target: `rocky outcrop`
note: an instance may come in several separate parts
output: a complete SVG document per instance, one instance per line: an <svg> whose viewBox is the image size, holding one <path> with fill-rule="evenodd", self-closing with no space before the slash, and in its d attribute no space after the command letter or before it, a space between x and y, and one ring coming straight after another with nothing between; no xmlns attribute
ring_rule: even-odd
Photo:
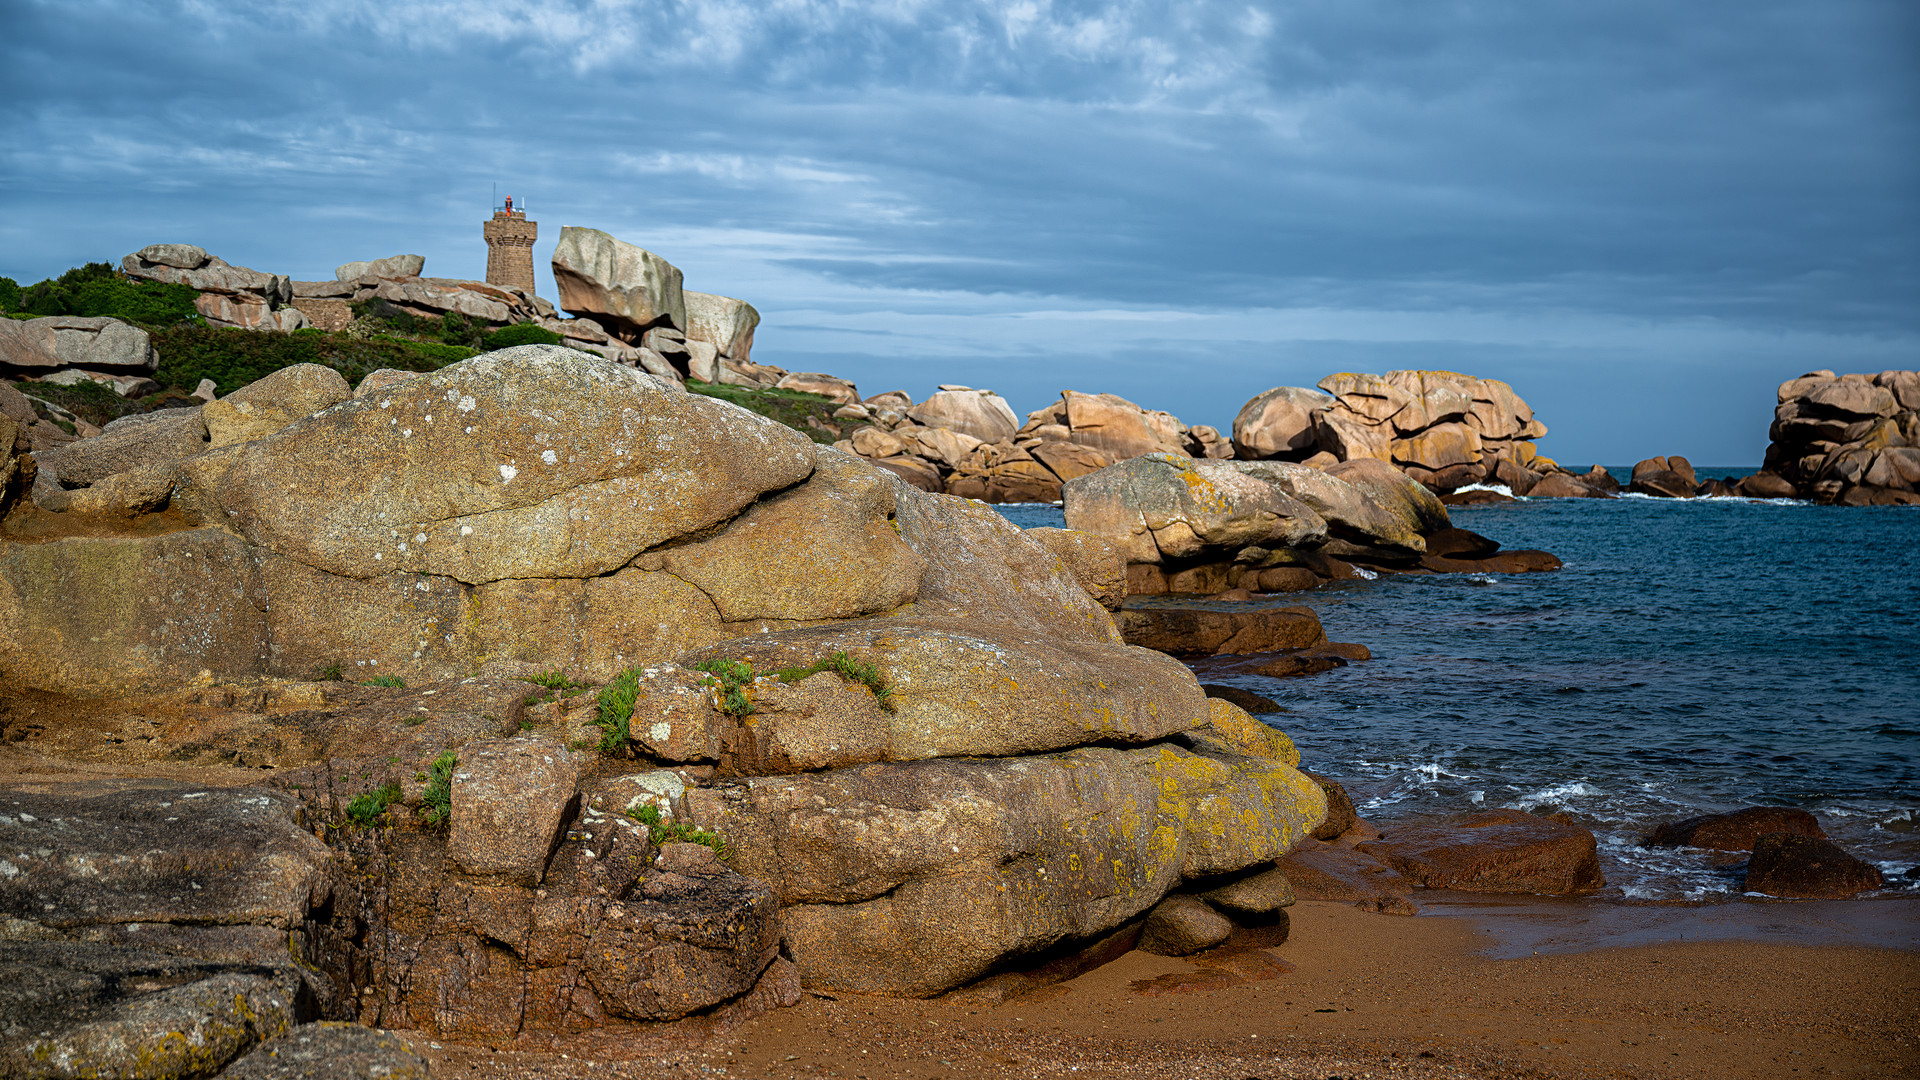
<svg viewBox="0 0 1920 1080"><path fill-rule="evenodd" d="M1209 426L1186 426L1169 413L1146 409L1117 395L1063 392L1059 401L1031 413L1019 427L1010 405L991 392L948 384L919 406L899 391L867 399L841 418L868 422L837 444L925 489L996 503L1060 502L1062 484L1137 455L1159 453L1204 459L1231 457L1231 445Z"/></svg>
<svg viewBox="0 0 1920 1080"><path fill-rule="evenodd" d="M1232 441L1237 457L1256 460L1273 459L1312 463L1375 458L1395 465L1426 486L1441 493L1490 480L1502 462L1526 475L1554 465L1539 456L1532 440L1547 433L1530 408L1505 382L1442 371L1391 371L1382 376L1346 373L1329 376L1318 384L1319 392L1299 387L1275 387L1248 401L1236 416Z"/></svg>
<svg viewBox="0 0 1920 1080"><path fill-rule="evenodd" d="M1130 924L1175 890L1271 864L1323 820L1326 800L1284 737L1203 691L1171 656L1125 644L1110 613L1122 575L1111 543L1068 530L1031 538L988 507L919 489L776 423L660 378L561 346L523 346L420 374L374 376L353 396L326 373L293 368L211 404L81 441L51 461L70 503L139 485L158 496L115 522L40 506L35 543L0 542L0 679L49 693L226 696L224 711L170 727L126 754L273 764L276 787L306 808L346 867L333 905L371 926L346 969L358 1020L489 1043L618 1023L667 1022L792 1000L798 984L926 995ZM605 684L601 692L526 708L525 688L471 675L479 669L546 674L543 685ZM390 691L298 682L322 669L411 685Z"/></svg>
<svg viewBox="0 0 1920 1080"><path fill-rule="evenodd" d="M1557 568L1559 561L1544 553L1504 552L1489 560L1500 545L1452 527L1444 504L1422 485L1384 461L1361 459L1333 464L1324 470L1282 461L1223 461L1156 454L1138 457L1067 482L1063 489L1065 515L1071 527L1104 536L1118 544L1129 564L1129 593L1214 593L1236 588L1269 592L1305 589L1329 580L1361 576L1356 564L1371 568L1366 573L1421 570L1510 572ZM1447 536L1448 550L1436 556L1428 553L1428 536Z"/></svg>
<svg viewBox="0 0 1920 1080"><path fill-rule="evenodd" d="M1793 496L1824 503L1847 505L1914 504L1920 499L1920 372L1908 371L1837 375L1822 369L1781 384L1763 472L1740 483L1739 492L1756 497L1786 497L1779 493L1790 487Z"/></svg>
<svg viewBox="0 0 1920 1080"><path fill-rule="evenodd" d="M287 331L309 326L306 316L291 305L294 297L290 278L232 265L196 246L180 244L154 244L122 258L121 272L132 278L188 286L200 293L195 305L201 316L214 325Z"/></svg>

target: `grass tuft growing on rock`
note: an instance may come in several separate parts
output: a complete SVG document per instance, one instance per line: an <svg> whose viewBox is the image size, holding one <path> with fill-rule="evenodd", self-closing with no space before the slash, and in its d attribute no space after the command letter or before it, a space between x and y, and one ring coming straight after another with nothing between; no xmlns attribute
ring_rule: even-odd
<svg viewBox="0 0 1920 1080"><path fill-rule="evenodd" d="M379 788L364 793L349 802L344 812L350 821L363 828L373 826L392 804L401 800L402 794L400 786L396 783L389 783Z"/></svg>
<svg viewBox="0 0 1920 1080"><path fill-rule="evenodd" d="M361 685L366 686L386 688L405 688L406 684L402 677L387 675L381 675L362 681Z"/></svg>
<svg viewBox="0 0 1920 1080"><path fill-rule="evenodd" d="M421 820L430 827L439 828L449 824L451 805L451 780L458 763L457 757L453 751L448 750L439 755L431 764L427 776L427 785L422 797L423 804L420 814Z"/></svg>
<svg viewBox="0 0 1920 1080"><path fill-rule="evenodd" d="M854 660L845 650L839 650L804 667L783 668L775 673L780 680L787 683L794 683L819 672L831 672L850 682L865 686L873 695L876 702L883 711L894 712L891 684L874 664Z"/></svg>
<svg viewBox="0 0 1920 1080"><path fill-rule="evenodd" d="M598 749L604 753L614 753L624 749L630 738L630 721L638 696L638 680L640 668L636 665L625 670L601 688L598 696L595 723L604 731Z"/></svg>
<svg viewBox="0 0 1920 1080"><path fill-rule="evenodd" d="M702 663L695 669L708 673L712 678L708 685L718 686L719 709L729 715L744 717L754 712L754 707L746 689L755 678L751 665L743 661L715 660Z"/></svg>
<svg viewBox="0 0 1920 1080"><path fill-rule="evenodd" d="M665 821L659 808L650 804L627 810L627 817L647 826L651 842L657 846L672 842L699 844L711 848L723 862L729 861L731 853L723 837L715 832L698 828L690 824Z"/></svg>

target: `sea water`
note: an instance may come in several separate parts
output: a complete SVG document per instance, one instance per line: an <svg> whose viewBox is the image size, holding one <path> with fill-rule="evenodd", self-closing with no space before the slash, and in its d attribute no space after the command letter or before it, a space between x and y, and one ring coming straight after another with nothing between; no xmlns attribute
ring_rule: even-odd
<svg viewBox="0 0 1920 1080"><path fill-rule="evenodd" d="M1265 718L1295 737L1307 767L1343 781L1364 818L1400 823L1498 807L1570 814L1597 834L1612 897L1633 900L1709 900L1738 894L1742 870L1733 858L1689 849L1648 849L1640 843L1657 823L1757 804L1810 809L1836 843L1880 865L1893 889L1920 888L1906 873L1920 863L1920 508L1845 508L1734 499L1635 499L1546 499L1452 509L1453 522L1514 548L1545 548L1565 561L1561 571L1519 574L1384 575L1259 602L1315 608L1331 639L1368 645L1375 659L1316 675L1284 680L1247 675L1221 679L1280 701L1286 712ZM1002 511L1021 526L1064 524L1058 507L1024 506Z"/></svg>

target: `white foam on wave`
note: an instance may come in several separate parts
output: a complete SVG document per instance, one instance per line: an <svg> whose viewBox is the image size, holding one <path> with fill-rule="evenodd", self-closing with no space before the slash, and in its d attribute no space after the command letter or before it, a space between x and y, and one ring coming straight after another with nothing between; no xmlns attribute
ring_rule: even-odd
<svg viewBox="0 0 1920 1080"><path fill-rule="evenodd" d="M1352 568L1357 576L1365 580L1376 580L1378 577L1378 573L1359 566L1353 566Z"/></svg>
<svg viewBox="0 0 1920 1080"><path fill-rule="evenodd" d="M1509 486L1501 484L1490 484L1476 483L1453 489L1455 493L1470 491L1486 491L1502 495L1511 498L1517 498Z"/></svg>
<svg viewBox="0 0 1920 1080"><path fill-rule="evenodd" d="M1522 796L1509 805L1513 808L1528 811L1545 804L1564 804L1575 798L1596 796L1602 794L1601 790L1583 779L1541 789Z"/></svg>

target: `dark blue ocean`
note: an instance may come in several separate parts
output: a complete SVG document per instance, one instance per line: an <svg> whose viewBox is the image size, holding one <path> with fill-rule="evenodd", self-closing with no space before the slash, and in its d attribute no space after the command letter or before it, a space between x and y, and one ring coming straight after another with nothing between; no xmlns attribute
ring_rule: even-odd
<svg viewBox="0 0 1920 1080"><path fill-rule="evenodd" d="M1920 887L1902 874L1920 863L1920 508L1846 508L1726 499L1676 501L1633 497L1612 500L1542 500L1453 509L1454 522L1514 548L1545 548L1565 561L1558 573L1396 576L1337 584L1267 602L1316 608L1331 639L1368 645L1375 659L1314 676L1282 680L1247 675L1230 680L1281 702L1288 712L1266 718L1295 738L1307 767L1344 781L1367 819L1389 823L1494 807L1569 811L1599 836L1612 896L1624 899L1703 900L1738 892L1738 870L1703 852L1641 849L1637 841L1658 822L1758 804L1796 805L1813 811L1836 842L1879 864L1895 887ZM1022 526L1063 523L1058 507L1018 506L1003 511Z"/></svg>

